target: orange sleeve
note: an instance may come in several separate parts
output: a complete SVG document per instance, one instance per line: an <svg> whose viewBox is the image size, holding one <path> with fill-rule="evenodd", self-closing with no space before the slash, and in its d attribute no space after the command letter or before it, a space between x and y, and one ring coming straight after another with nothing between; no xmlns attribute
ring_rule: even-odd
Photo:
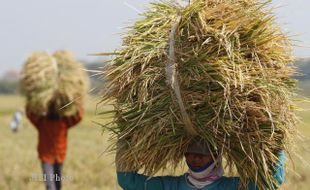
<svg viewBox="0 0 310 190"><path fill-rule="evenodd" d="M30 111L28 107L26 107L26 113L27 117L33 125L34 126L37 128L39 127L40 121L40 117L34 114Z"/></svg>
<svg viewBox="0 0 310 190"><path fill-rule="evenodd" d="M66 117L65 120L67 127L70 128L74 126L79 123L82 119L84 114L84 110L82 106L81 106L79 110L74 116Z"/></svg>

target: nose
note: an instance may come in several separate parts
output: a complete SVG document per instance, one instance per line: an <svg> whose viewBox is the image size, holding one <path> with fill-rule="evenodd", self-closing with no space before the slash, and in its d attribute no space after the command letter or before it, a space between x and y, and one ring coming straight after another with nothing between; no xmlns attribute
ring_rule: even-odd
<svg viewBox="0 0 310 190"><path fill-rule="evenodd" d="M197 155L194 155L193 160L196 160L194 161L199 162L201 160L201 156Z"/></svg>

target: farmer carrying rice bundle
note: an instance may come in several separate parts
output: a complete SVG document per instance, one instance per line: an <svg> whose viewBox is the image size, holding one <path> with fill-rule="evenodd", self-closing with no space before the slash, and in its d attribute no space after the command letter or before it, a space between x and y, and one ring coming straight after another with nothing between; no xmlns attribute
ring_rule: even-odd
<svg viewBox="0 0 310 190"><path fill-rule="evenodd" d="M208 159L196 168L204 173L201 177L209 177L208 164L219 167L221 157L225 160L230 171L236 171L239 178L227 179L218 174L210 185L204 180L201 186L194 181L195 173L180 182L179 178L171 178L169 183L151 178L142 184L150 182L145 189L152 189L152 182L161 184L166 188L169 184L190 183L184 189L198 188L211 189L224 188L213 184L226 183L232 188L247 189L251 187L261 189L276 189L283 180L283 165L284 151L289 152L288 146L296 124L295 107L292 101L296 82L292 77L295 73L295 69L292 65L291 43L287 36L279 29L268 6L270 1L256 0L193 0L186 8L174 3L152 3L151 9L145 13L143 18L135 23L124 39L122 48L114 53L114 57L104 73L107 83L102 102L111 102L114 106L114 120L110 126L105 126L113 133L111 150L116 150L118 154L116 161L121 186L127 183L134 176L140 176L132 172L141 171L144 175L153 176L159 171L170 167L174 169L181 165L185 154L188 164L189 156L188 147L198 138L208 145L213 155L212 160ZM142 189L131 184L123 189ZM134 179L139 183L147 178L141 176ZM171 188L182 189L172 184ZM189 163L190 170L194 171Z"/></svg>
<svg viewBox="0 0 310 190"><path fill-rule="evenodd" d="M196 189L209 190L237 190L240 182L240 177L223 177L224 171L222 164L222 156L218 153L210 148L210 145L201 139L194 139L189 145L185 152L184 156L188 167L188 172L180 176L162 176L149 178L149 176L139 174L135 171L126 172L117 167L117 174L119 185L125 190L192 190ZM280 185L284 180L284 163L285 155L283 151L278 152L278 163L275 165L273 173L274 180ZM246 189L251 190L256 190L257 186L255 180L249 179ZM120 156L121 152L118 152L116 159Z"/></svg>
<svg viewBox="0 0 310 190"><path fill-rule="evenodd" d="M21 85L27 99L26 112L28 118L38 131L39 138L38 147L38 151L43 171L43 177L47 190L57 190L61 189L62 170L67 148L67 139L68 129L74 126L82 120L83 114L83 99L86 93L87 83L86 76L83 72L81 65L76 62L69 52L65 51L58 51L52 57L46 53L34 53L27 61L22 72L23 74ZM38 82L37 79L43 79ZM39 57L44 56L44 59Z"/></svg>

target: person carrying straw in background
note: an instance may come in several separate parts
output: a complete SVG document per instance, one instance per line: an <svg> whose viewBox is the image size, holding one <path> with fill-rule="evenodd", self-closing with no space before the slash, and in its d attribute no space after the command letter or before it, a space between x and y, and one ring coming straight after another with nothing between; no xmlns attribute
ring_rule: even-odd
<svg viewBox="0 0 310 190"><path fill-rule="evenodd" d="M28 118L38 131L38 152L42 167L43 171L43 175L45 180L46 190L61 190L61 184L63 165L65 159L67 148L67 140L68 130L72 127L76 125L82 120L83 114L83 109L81 106L79 111L75 115L71 116L60 116L59 111L54 102L51 102L48 107L48 111L45 115L37 116L37 114L32 113L28 106L26 109L26 113Z"/></svg>
<svg viewBox="0 0 310 190"><path fill-rule="evenodd" d="M71 52L64 50L60 50L51 55L46 52L35 52L29 57L24 65L21 75L21 88L22 92L26 97L26 114L28 118L38 131L39 136L38 149L39 157L42 163L44 178L47 190L59 190L61 187L61 176L67 148L67 137L68 129L79 123L82 119L84 111L83 104L83 100L87 93L88 83L87 76L80 63L77 62Z"/></svg>

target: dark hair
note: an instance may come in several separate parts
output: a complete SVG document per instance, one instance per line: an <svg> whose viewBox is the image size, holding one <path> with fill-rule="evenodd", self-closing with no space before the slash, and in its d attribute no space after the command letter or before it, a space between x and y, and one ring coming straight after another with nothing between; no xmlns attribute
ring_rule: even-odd
<svg viewBox="0 0 310 190"><path fill-rule="evenodd" d="M59 114L59 109L56 103L57 102L51 101L48 106L48 109L47 118L51 120L57 120L61 119L60 112Z"/></svg>

